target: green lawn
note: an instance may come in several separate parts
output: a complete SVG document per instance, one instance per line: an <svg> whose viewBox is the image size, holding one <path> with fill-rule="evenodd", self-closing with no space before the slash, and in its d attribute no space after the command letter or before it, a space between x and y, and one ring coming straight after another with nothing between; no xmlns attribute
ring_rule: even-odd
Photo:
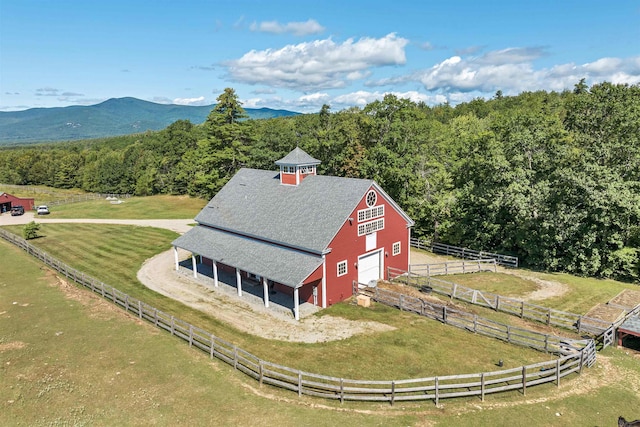
<svg viewBox="0 0 640 427"><path fill-rule="evenodd" d="M115 204L105 199L101 199L84 202L72 203L51 207L51 217L60 218L137 219L185 219L194 218L206 204L205 200L183 196L158 195L146 197L134 197L122 199L122 203Z"/></svg>
<svg viewBox="0 0 640 427"><path fill-rule="evenodd" d="M341 377L369 379L383 379L423 377L494 370L496 361L509 354L506 364L511 367L549 360L552 356L480 336L377 304L369 311L347 303L337 305L323 312L360 320L374 320L394 326L397 330L383 333L360 335L345 340L316 344L273 342L243 333L197 310L192 309L148 289L138 282L136 274L144 260L170 247L170 242L178 235L172 232L148 227L84 224L48 224L42 224L40 233L43 237L33 240L33 244L66 263L114 287L159 309L205 329L224 339L231 341L261 358L306 371ZM461 343L474 346L474 357L463 357L455 365L450 363L452 355L459 351ZM17 233L21 228L17 226L10 229Z"/></svg>
<svg viewBox="0 0 640 427"><path fill-rule="evenodd" d="M267 386L262 386L220 361L213 360L182 342L123 312L97 296L76 287L62 287L52 274L32 258L4 241L0 242L0 371L0 425L48 426L53 425L154 425L179 426L183 425L328 426L340 425L351 426L508 426L533 425L556 426L614 425L619 415L635 420L640 403L640 357L635 354L608 348L594 367L579 376L563 380L559 389L554 385L529 388L526 395L511 393L487 396L485 403L475 399L444 400L438 409L430 402L395 405L347 402L343 403L303 397ZM473 344L468 342L473 351L461 351L462 343L456 343L458 357L450 356L448 363L452 365L476 352ZM390 314L373 310L368 317L381 320ZM335 314L356 315L339 304ZM324 358L324 364L331 364L334 355ZM412 362L401 360L396 364Z"/></svg>

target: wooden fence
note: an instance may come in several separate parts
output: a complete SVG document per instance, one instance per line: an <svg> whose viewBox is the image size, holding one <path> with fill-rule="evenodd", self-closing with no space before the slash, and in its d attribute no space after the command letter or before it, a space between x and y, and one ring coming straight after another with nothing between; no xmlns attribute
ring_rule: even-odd
<svg viewBox="0 0 640 427"><path fill-rule="evenodd" d="M582 333L587 333L602 337L605 332L611 328L612 324L604 321L529 303L523 300L499 295L470 288L448 281L437 278L410 273L398 269L388 268L387 277L392 281L399 281L422 290L435 293L477 305L514 315L522 318L536 321L547 325L560 327ZM603 349L613 341L608 339L602 339Z"/></svg>
<svg viewBox="0 0 640 427"><path fill-rule="evenodd" d="M487 394L516 390L526 394L527 388L544 383L556 383L559 387L561 378L574 373L581 373L583 366L590 366L595 361L596 353L593 341L586 341L583 347L553 360L516 368L490 372L411 379L389 380L362 380L332 377L298 370L263 360L231 343L221 339L209 332L159 310L71 267L52 257L16 235L0 229L0 237L16 245L68 278L100 295L128 312L185 341L190 345L232 366L263 384L268 384L295 392L300 396L305 395L337 400L384 402L393 403L403 401L433 400L437 405L441 399L468 396L478 396L483 400ZM471 322L460 316L453 316L445 310L445 315L449 324L459 323L470 329ZM511 330L511 342L528 339L517 337L521 334ZM475 322L477 330L491 327L478 324L476 318ZM556 342L550 338L549 348L555 348ZM571 347L578 342L572 340Z"/></svg>
<svg viewBox="0 0 640 427"><path fill-rule="evenodd" d="M441 243L430 242L412 237L410 241L411 246L419 249L428 250L435 253L454 256L459 258L477 260L478 259L495 259L497 264L502 266L514 268L518 268L518 257L510 256L491 252L481 251L449 245Z"/></svg>
<svg viewBox="0 0 640 427"><path fill-rule="evenodd" d="M470 273L486 271L497 272L497 265L496 260L492 258L493 259L480 259L472 261L463 260L459 261L450 261L441 263L423 264L411 264L409 267L409 273L412 274L425 276L447 275L451 274Z"/></svg>
<svg viewBox="0 0 640 427"><path fill-rule="evenodd" d="M47 206L57 206L67 204L107 198L122 199L131 198L130 194L100 193L87 193L83 194L70 195L63 199L55 200L46 202ZM11 188L34 193L37 194L58 194L45 188L29 186L16 185L0 184L0 188Z"/></svg>

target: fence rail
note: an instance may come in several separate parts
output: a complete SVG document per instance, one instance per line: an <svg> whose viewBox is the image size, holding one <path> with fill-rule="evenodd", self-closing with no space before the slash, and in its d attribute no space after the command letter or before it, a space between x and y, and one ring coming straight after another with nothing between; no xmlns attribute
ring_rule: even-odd
<svg viewBox="0 0 640 427"><path fill-rule="evenodd" d="M387 276L390 280L400 281L411 286L470 303L514 315L522 318L536 321L547 325L560 327L582 333L588 333L602 338L604 333L612 327L611 323L602 320L532 304L520 299L503 296L466 287L443 279L420 275L393 268L388 268ZM602 339L603 348L611 344L612 340Z"/></svg>
<svg viewBox="0 0 640 427"><path fill-rule="evenodd" d="M497 265L496 260L492 258L493 259L480 259L472 261L463 260L459 261L450 261L441 263L423 264L413 264L409 266L409 271L411 274L431 276L478 272L485 271L497 271Z"/></svg>
<svg viewBox="0 0 640 427"><path fill-rule="evenodd" d="M209 332L157 309L69 266L45 253L18 236L0 229L0 236L19 247L68 278L98 294L130 313L183 340L192 346L230 365L263 384L268 384L295 392L300 396L305 395L328 399L395 403L401 401L433 400L437 405L441 399L469 396L478 396L484 401L485 395L512 390L519 390L525 395L528 387L546 383L556 383L559 387L561 378L574 373L580 373L584 366L590 366L596 359L595 346L591 340L575 352L570 352L554 360L516 368L489 372L410 379L390 380L362 380L332 377L298 370L263 360L231 343L221 339ZM473 323L476 330L498 328L463 316L455 317L445 310L444 314L451 324L458 323L469 329ZM519 337L527 335L514 330L510 332L512 341L530 339ZM550 348L557 346L553 339L548 339ZM416 303L407 300L403 307ZM573 346L578 342L572 341L569 345Z"/></svg>
<svg viewBox="0 0 640 427"><path fill-rule="evenodd" d="M45 204L49 206L57 206L67 204L107 198L122 199L130 198L131 194L103 193L88 193L84 194L69 195L63 199L49 201ZM58 194L45 188L41 188L32 186L14 185L0 183L0 188L6 188L17 189L38 194Z"/></svg>
<svg viewBox="0 0 640 427"><path fill-rule="evenodd" d="M416 238L411 238L410 242L411 246L416 248L430 251L435 253L453 256L460 258L473 260L484 259L495 259L497 264L505 267L518 268L518 257L510 256L491 252L481 251L444 244L442 243L430 242Z"/></svg>

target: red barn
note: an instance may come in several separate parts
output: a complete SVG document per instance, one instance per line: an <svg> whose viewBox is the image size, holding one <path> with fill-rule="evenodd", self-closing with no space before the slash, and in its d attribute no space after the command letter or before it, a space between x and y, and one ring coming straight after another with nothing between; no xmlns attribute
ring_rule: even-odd
<svg viewBox="0 0 640 427"><path fill-rule="evenodd" d="M0 192L0 213L9 212L13 206L22 206L25 210L33 210L35 206L34 198L21 198L11 195L7 193Z"/></svg>
<svg viewBox="0 0 640 427"><path fill-rule="evenodd" d="M269 306L269 289L287 293L293 297L295 319L299 319L299 303L310 303L324 308L352 296L354 283L366 284L386 277L387 266L408 271L410 231L413 222L380 186L372 180L316 175L316 168L321 162L297 148L276 163L280 168L280 172L243 168L230 180L195 218L198 225L173 242L176 256L176 270L179 266L177 247L192 252L193 269L197 276L196 254L200 256L203 263L212 267L212 276L217 286L219 270L235 273L238 295L242 296L242 278L262 283L264 304Z"/></svg>

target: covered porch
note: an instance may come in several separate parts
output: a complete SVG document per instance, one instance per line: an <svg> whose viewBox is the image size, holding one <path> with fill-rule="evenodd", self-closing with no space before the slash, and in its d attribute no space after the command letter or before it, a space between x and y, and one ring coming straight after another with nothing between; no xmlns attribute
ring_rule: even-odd
<svg viewBox="0 0 640 427"><path fill-rule="evenodd" d="M246 237L200 225L199 225L174 241L175 265L176 270L188 269L196 280L201 278L216 289L224 286L233 288L238 297L260 298L265 307L276 306L287 309L297 321L301 318L301 313L309 311L308 306L315 308L314 304L301 303L300 291L308 292L306 281L324 265L324 257L303 252L275 244ZM326 283L323 276L319 289L314 288L314 296L320 293L324 299L316 302L316 306L326 306L324 298ZM178 254L178 247L191 253L190 259L180 260ZM276 292L273 294L272 284L276 284ZM202 262L203 258L211 262Z"/></svg>
<svg viewBox="0 0 640 427"><path fill-rule="evenodd" d="M264 280L259 281L248 278L241 271L240 278L240 289L238 285L238 275L223 269L217 269L217 280L216 280L213 266L200 262L200 257L195 257L179 261L178 271L201 284L231 296L240 298L249 304L266 308L275 315L280 315L298 320L313 314L321 308L307 302L294 302L294 295L271 289L268 285L265 291ZM196 265L192 262L196 259Z"/></svg>

